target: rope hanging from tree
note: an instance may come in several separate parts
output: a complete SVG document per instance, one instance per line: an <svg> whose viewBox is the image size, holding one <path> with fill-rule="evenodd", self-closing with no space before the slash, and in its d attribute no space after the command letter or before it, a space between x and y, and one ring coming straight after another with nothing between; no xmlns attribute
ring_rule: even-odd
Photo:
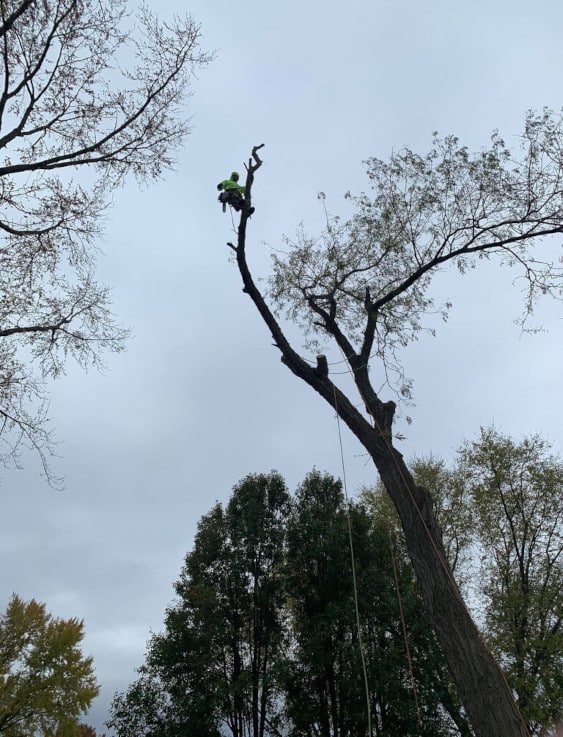
<svg viewBox="0 0 563 737"><path fill-rule="evenodd" d="M369 685L361 627L359 608L359 602L351 520L350 509L350 502L347 490L346 472L339 414L338 412L336 392L334 389L334 403L336 414L344 491L346 503L346 511L351 562L354 601L358 642L362 665L366 702L368 729L368 736L372 735L370 698L369 697ZM420 726L422 720L412 662L406 624L400 591L397 565L392 542L391 532L389 529L389 542L395 586L408 666L409 673L417 715L417 721ZM328 374L328 364L325 356L317 356L317 364L322 367L326 365Z"/></svg>

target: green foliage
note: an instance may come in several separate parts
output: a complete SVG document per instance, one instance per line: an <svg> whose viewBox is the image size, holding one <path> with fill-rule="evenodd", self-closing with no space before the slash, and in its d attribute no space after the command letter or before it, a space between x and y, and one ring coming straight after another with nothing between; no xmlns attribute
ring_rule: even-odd
<svg viewBox="0 0 563 737"><path fill-rule="evenodd" d="M143 676L132 684L125 693L115 695L112 704L112 715L106 726L115 729L121 737L164 737L170 733L167 729L168 711L169 703L164 689L156 678Z"/></svg>
<svg viewBox="0 0 563 737"><path fill-rule="evenodd" d="M438 480L442 490L435 498L439 506L438 517L445 522L443 528L448 548L463 551L460 575L469 574L465 553L470 545L481 554L481 575L474 578L479 604L484 610L484 624L489 644L502 665L517 698L519 707L532 734L540 734L542 727L562 717L563 690L563 463L550 454L550 446L538 436L527 437L519 443L492 428L482 429L478 440L464 445L459 451L457 465L451 471L435 460L416 462L414 468L418 482L426 484L430 481L433 491Z"/></svg>
<svg viewBox="0 0 563 737"><path fill-rule="evenodd" d="M81 723L79 726L79 737L98 737L95 729L90 726ZM105 737L105 735L101 735L100 737Z"/></svg>
<svg viewBox="0 0 563 737"><path fill-rule="evenodd" d="M340 482L313 471L298 489L288 528L287 575L288 607L291 619L292 654L284 665L290 733L296 737L367 734L367 711L355 611L347 510ZM349 510L358 588L358 603L362 640L366 659L372 726L376 733L390 737L409 735L449 735L456 721L468 729L452 696L442 657L426 618L420 614L421 602L406 555L396 544L395 533L383 507L374 501L371 508L363 504L351 504ZM408 635L416 694L413 690L393 566L397 569L399 589ZM417 713L416 696L420 706L420 719Z"/></svg>
<svg viewBox="0 0 563 737"><path fill-rule="evenodd" d="M176 590L179 599L167 610L164 631L151 639L140 679L114 700L110 723L118 737L170 737L229 734L234 737L276 735L299 737L353 737L367 734L366 702L353 593L347 510L339 481L315 472L308 475L292 501L279 474L249 476L236 486L225 509L218 503L199 523L193 550L188 554ZM394 531L376 504L351 504L350 517L358 582L360 620L366 653L370 707L377 733L386 737L430 736L443 737L455 733L456 722L465 735L468 729L451 692L442 657L425 616L406 555L395 543ZM417 684L421 718L419 723L411 681L392 562L394 557L411 648L413 674Z"/></svg>
<svg viewBox="0 0 563 737"><path fill-rule="evenodd" d="M179 580L175 586L179 601L167 610L164 633L154 636L150 642L142 679L114 701L110 723L120 737L183 735L189 729L190 737L210 737L228 729L233 735L253 734L257 737L265 732L267 719L270 726L276 724L278 707L274 667L282 646L281 595L279 580L284 548L284 520L287 515L289 499L283 479L275 473L245 477L235 488L226 510L218 503L199 523L193 550L188 554ZM151 699L160 706L165 717L157 723Z"/></svg>
<svg viewBox="0 0 563 737"><path fill-rule="evenodd" d="M471 545L474 541L473 526L473 511L469 502L469 492L463 478L454 470L448 469L444 461L431 456L424 459L415 460L411 467L417 483L429 490L436 507L437 518L443 533L443 539L448 561L459 585L463 589L473 573L471 565Z"/></svg>
<svg viewBox="0 0 563 737"><path fill-rule="evenodd" d="M4 737L28 737L39 734L49 737L79 737L79 716L86 712L99 690L93 672L92 659L84 657L79 647L83 634L83 623L75 619L64 620L55 618L46 612L45 606L33 600L26 603L14 594L0 621L0 734Z"/></svg>

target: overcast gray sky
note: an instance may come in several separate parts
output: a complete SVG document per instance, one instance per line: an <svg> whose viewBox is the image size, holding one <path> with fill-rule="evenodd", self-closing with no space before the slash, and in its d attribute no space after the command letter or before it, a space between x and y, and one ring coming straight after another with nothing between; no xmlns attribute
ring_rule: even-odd
<svg viewBox="0 0 563 737"><path fill-rule="evenodd" d="M54 492L41 480L37 459L26 456L24 471L3 473L0 525L0 610L13 592L42 600L55 615L85 618L85 651L93 655L102 690L87 721L101 728L113 691L126 689L141 662L149 632L159 630L186 552L191 548L196 521L245 474L279 469L293 489L313 466L340 476L337 425L329 406L285 369L265 327L245 295L225 242L232 239L230 216L220 213L215 183L242 166L254 144L266 144L254 189L255 213L249 227L248 257L258 276L268 274L270 251L303 220L311 233L319 229L323 217L315 195L324 190L333 213L344 207L343 194L369 188L362 161L372 155L380 158L405 145L424 153L434 132L454 133L474 151L486 145L492 130L498 128L509 145L515 144L528 108L561 107L563 4L558 0L473 0L469 2L401 0L287 0L283 2L154 0L161 17L188 11L202 24L204 48L217 51L217 58L195 83L189 112L193 114L193 132L178 160L177 172L145 192L131 185L116 194L102 246L99 277L113 287L115 311L134 333L126 353L108 357L106 374L84 373L72 366L53 387L51 413L60 445L55 469L66 476L65 492ZM560 305L546 301L537 316L549 332L523 337L513 322L520 309L520 292L511 286L512 275L488 266L463 278L449 272L436 282L436 291L454 302L452 317L435 338L424 337L404 354L406 369L415 382L415 405L401 450L407 457L431 452L449 458L460 443L489 423L517 437L539 431L561 452L563 445L561 376L563 312ZM346 469L351 493L375 481L374 472L351 437L345 434ZM549 244L560 255L561 237Z"/></svg>

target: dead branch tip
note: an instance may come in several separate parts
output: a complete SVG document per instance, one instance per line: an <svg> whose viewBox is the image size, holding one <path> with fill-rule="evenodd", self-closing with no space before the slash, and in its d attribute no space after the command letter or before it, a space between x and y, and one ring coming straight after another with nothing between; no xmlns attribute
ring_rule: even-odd
<svg viewBox="0 0 563 737"><path fill-rule="evenodd" d="M262 160L260 158L257 153L257 151L264 147L264 144L259 144L261 145L254 146L252 150L252 156L256 162L256 168L262 164Z"/></svg>

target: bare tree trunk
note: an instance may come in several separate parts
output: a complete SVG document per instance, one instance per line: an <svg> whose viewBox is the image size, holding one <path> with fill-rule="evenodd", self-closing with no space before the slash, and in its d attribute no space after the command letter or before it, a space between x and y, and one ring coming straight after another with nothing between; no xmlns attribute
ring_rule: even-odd
<svg viewBox="0 0 563 737"><path fill-rule="evenodd" d="M368 407L377 425L373 428L327 378L320 378L317 372L306 364L307 372L303 372L304 365L294 363L293 357L284 353L282 360L295 373L317 390L336 410L370 455L399 515L405 535L406 545L431 622L448 664L451 675L476 737L529 737L529 733L516 705L510 688L502 671L481 636L462 598L447 561L440 529L434 513L431 497L427 490L416 485L400 453L391 445L392 408L371 396Z"/></svg>
<svg viewBox="0 0 563 737"><path fill-rule="evenodd" d="M452 677L476 735L480 737L528 737L526 726L521 717L503 673L483 640L465 605L448 565L440 531L432 507L432 500L426 490L416 486L401 456L395 449L389 448L387 452L371 453L385 487L398 511L405 534L407 548L429 616L447 661Z"/></svg>

